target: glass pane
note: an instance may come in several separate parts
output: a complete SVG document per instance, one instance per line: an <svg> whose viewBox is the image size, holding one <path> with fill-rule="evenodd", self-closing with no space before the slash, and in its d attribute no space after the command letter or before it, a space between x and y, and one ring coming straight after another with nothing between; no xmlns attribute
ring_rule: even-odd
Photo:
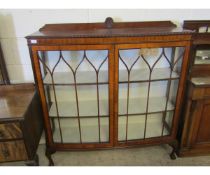
<svg viewBox="0 0 210 175"><path fill-rule="evenodd" d="M163 118L164 114L162 113L151 114L145 115L129 115L128 120L128 124L126 124L128 119L124 116L119 118L118 136L118 140L121 141L125 141L127 136L127 140L136 140L146 138L159 137L163 136L170 135L171 125L172 127L173 112L167 112L166 119L165 117L165 122L163 122ZM126 136L126 132L127 130L127 134ZM147 121L146 119L147 116Z"/></svg>
<svg viewBox="0 0 210 175"><path fill-rule="evenodd" d="M109 119L108 117L104 117L100 119L100 131L99 129L98 122L99 122L97 118L85 119L81 119L82 137L83 142L108 142L109 140ZM100 137L99 135L100 132Z"/></svg>
<svg viewBox="0 0 210 175"><path fill-rule="evenodd" d="M64 50L66 51L52 51L40 52L38 53L40 62L42 76L45 90L45 94L48 106L49 116L51 119L51 126L54 131L53 136L54 141L60 143L94 143L109 142L109 101L108 54L108 50L88 50L70 51Z"/></svg>
<svg viewBox="0 0 210 175"><path fill-rule="evenodd" d="M208 50L197 50L196 53L194 64L210 64L210 49Z"/></svg>
<svg viewBox="0 0 210 175"><path fill-rule="evenodd" d="M166 116L164 120L164 125L163 134L166 135L170 135L171 134L171 130L173 125L173 119L174 111L168 111L166 114Z"/></svg>
<svg viewBox="0 0 210 175"><path fill-rule="evenodd" d="M119 50L119 77L118 110L118 141L124 141L157 137L161 137L166 135L170 135L175 107L176 103L176 98L178 90L179 78L180 78L182 62L184 54L184 49L181 47L173 47L169 48L147 48L133 49Z"/></svg>
<svg viewBox="0 0 210 175"><path fill-rule="evenodd" d="M162 129L166 127L162 126L165 124L161 121L163 121L164 113L158 113L156 114L151 114L147 116L146 134L145 138L159 137L167 135L169 135L169 133L166 129Z"/></svg>
<svg viewBox="0 0 210 175"><path fill-rule="evenodd" d="M62 139L64 143L80 143L80 135L78 121L77 119L62 118L59 122L58 118L51 118L52 127L54 124L53 134L53 138L54 142L60 143L61 141Z"/></svg>
<svg viewBox="0 0 210 175"><path fill-rule="evenodd" d="M144 133L145 119L145 115L129 115L129 117L123 116L119 117L118 122L118 140L121 141L129 140L142 139L144 138ZM127 136L127 140L126 138Z"/></svg>

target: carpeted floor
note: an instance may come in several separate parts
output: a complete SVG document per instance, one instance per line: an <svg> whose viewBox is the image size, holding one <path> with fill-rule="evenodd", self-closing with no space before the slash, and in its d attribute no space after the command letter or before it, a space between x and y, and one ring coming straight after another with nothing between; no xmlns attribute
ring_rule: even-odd
<svg viewBox="0 0 210 175"><path fill-rule="evenodd" d="M118 149L107 150L87 151L62 152L57 152L52 156L56 166L210 166L210 156L191 157L185 158L178 158L175 160L171 160L169 156L171 149L168 145L163 145L161 146L156 146L140 148ZM48 166L48 161L45 156L44 151L45 153L45 145L40 145L38 149L39 160L40 162L40 166ZM4 163L0 164L2 166L24 166L24 162L14 162L10 163Z"/></svg>

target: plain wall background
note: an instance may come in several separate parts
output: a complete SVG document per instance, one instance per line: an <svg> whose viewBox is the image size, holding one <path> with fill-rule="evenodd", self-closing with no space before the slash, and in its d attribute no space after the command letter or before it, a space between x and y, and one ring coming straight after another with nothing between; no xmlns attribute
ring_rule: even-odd
<svg viewBox="0 0 210 175"><path fill-rule="evenodd" d="M103 22L107 16L113 17L115 21L149 21L166 20L170 20L179 26L181 26L184 20L210 20L210 10L204 9L162 9L102 9L84 9L54 10L46 10L42 9L38 10L17 10L11 9L7 10L0 10L0 39L10 79L12 83L33 82L33 76L30 59L29 53L26 40L24 37L36 31L40 28L47 23L68 23L75 22L73 23L90 22Z"/></svg>

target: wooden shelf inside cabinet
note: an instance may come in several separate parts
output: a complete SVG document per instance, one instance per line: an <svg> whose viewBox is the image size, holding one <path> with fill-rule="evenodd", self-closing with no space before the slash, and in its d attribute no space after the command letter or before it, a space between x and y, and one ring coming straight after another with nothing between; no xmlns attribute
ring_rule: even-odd
<svg viewBox="0 0 210 175"><path fill-rule="evenodd" d="M52 81L52 76L48 73L44 79L44 84L49 85L55 84L56 85L73 85L75 84L74 79L72 72L54 72L53 76L54 84ZM78 71L76 75L76 85L92 85L96 84L96 73L93 71ZM99 77L98 84L108 84L108 74L107 70L105 70L99 72Z"/></svg>
<svg viewBox="0 0 210 175"><path fill-rule="evenodd" d="M130 116L128 120L129 125L127 129L128 129L127 138L130 141L134 141L140 139L144 139L145 120L146 115L139 115L137 116ZM162 128L164 127L163 125L162 118L153 114L147 116L148 118L148 125L147 125L145 138L147 138L160 137L162 134ZM126 117L122 118L120 118L119 121L118 132L119 130L118 139L120 141L125 141L126 139ZM166 128L163 131L163 136L169 135L170 134L170 130L169 132Z"/></svg>
<svg viewBox="0 0 210 175"><path fill-rule="evenodd" d="M92 119L94 118L89 119L83 118L82 120L81 118L80 124L82 128L81 132L82 142L92 143L97 142L99 141L99 136L98 132L99 126L98 119ZM60 120L60 125L62 125L62 130L61 130L63 141L66 143L80 143L80 134L79 132L77 119L70 120L66 118L67 119ZM108 117L106 118L101 118L100 121L100 141L102 142L109 142L109 119ZM55 142L60 142L61 140L59 127L55 127L53 134L53 138Z"/></svg>
<svg viewBox="0 0 210 175"><path fill-rule="evenodd" d="M52 103L49 113L50 118L51 117L58 117L77 118L77 107L75 101L67 101L63 102L57 102L58 110L58 114L57 116L56 102ZM97 101L95 100L87 100L83 101L79 101L80 115L78 116L83 117L96 117L98 116L97 105ZM129 100L129 115L137 115L146 114L146 110L147 98L133 98ZM166 107L166 103L167 101L166 97L150 97L149 100L149 104L148 113L157 113L164 112ZM109 116L108 100L100 100L99 102L100 114L98 114L102 117L105 116L105 117ZM123 116L127 115L126 112L127 99L119 99L119 116ZM167 108L166 111L173 111L175 108L174 104L172 103L168 100Z"/></svg>
<svg viewBox="0 0 210 175"><path fill-rule="evenodd" d="M100 121L100 141L99 138L98 130L99 128L98 123L98 119L89 119L83 118L81 121L81 125L83 128L81 132L82 132L82 143L97 143L101 142L108 143L109 139L109 121L108 117L106 118L102 118ZM76 119L74 119L73 123L72 121L67 119L63 119L62 121L61 119L62 131L62 137L64 142L67 143L80 143L80 136L78 128L78 124ZM143 139L144 138L145 116L146 115L140 115L138 116L131 116L129 119L128 139L131 140ZM147 130L146 138L148 138L157 137L161 135L163 125L162 121L155 116L150 116L149 120L149 127ZM119 141L123 141L125 140L126 132L125 134L126 128L126 121L125 117L120 119L118 128L119 132L119 136L118 137ZM54 142L59 142L61 141L60 132L59 128L57 126L53 132L53 136ZM163 136L166 136L171 132L166 129L164 129Z"/></svg>
<svg viewBox="0 0 210 175"><path fill-rule="evenodd" d="M75 85L74 80L72 72L54 72L53 75L53 80L52 77L49 73L45 76L44 80L44 84L47 85ZM149 81L157 81L173 79L177 79L179 78L179 74L177 72L173 71L172 70L172 74L170 68L158 68L154 69L151 75L151 80ZM95 85L96 83L96 73L93 71L81 71L77 73L76 80L76 85ZM150 70L142 68L144 69L135 69L131 71L130 83L147 82L148 82L149 75L149 71ZM99 86L101 84L108 84L108 80L109 80L108 76L108 72L105 70L99 72L98 82ZM119 83L127 83L128 77L128 75L127 70L119 70ZM171 72L171 77L170 78L170 74Z"/></svg>
<svg viewBox="0 0 210 175"><path fill-rule="evenodd" d="M184 94L189 52L192 35L193 31L180 29L170 21L140 22L114 22L112 18L107 18L104 23L72 24L48 24L43 27L37 32L27 37L32 59L35 77L42 101L42 105L44 113L45 129L47 137L47 153L51 166L53 162L50 155L57 150L90 149L148 145L167 143L173 144L172 158L174 156L174 151L177 143L176 136Z"/></svg>

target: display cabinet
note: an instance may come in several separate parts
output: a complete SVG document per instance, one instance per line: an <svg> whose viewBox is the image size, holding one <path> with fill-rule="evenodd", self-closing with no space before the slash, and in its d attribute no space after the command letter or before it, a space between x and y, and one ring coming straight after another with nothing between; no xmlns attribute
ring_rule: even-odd
<svg viewBox="0 0 210 175"><path fill-rule="evenodd" d="M86 150L104 148L125 147L149 145L162 144L169 144L174 147L170 158L175 158L175 151L177 143L176 138L178 124L183 98L188 62L188 57L192 32L178 28L171 21L149 22L131 22L115 23L111 18L107 18L105 23L71 24L47 24L37 32L27 37L35 78L41 98L44 115L47 148L46 149L46 155L49 159L50 165L54 165L51 156L55 151L72 150Z"/></svg>
<svg viewBox="0 0 210 175"><path fill-rule="evenodd" d="M178 152L179 156L184 156L207 155L210 153L210 138L209 134L210 106L210 55L210 21L184 21L184 28L194 30L196 31L193 36L193 42L191 52L189 74L186 101L183 113L183 119L181 122L178 137L180 141Z"/></svg>

